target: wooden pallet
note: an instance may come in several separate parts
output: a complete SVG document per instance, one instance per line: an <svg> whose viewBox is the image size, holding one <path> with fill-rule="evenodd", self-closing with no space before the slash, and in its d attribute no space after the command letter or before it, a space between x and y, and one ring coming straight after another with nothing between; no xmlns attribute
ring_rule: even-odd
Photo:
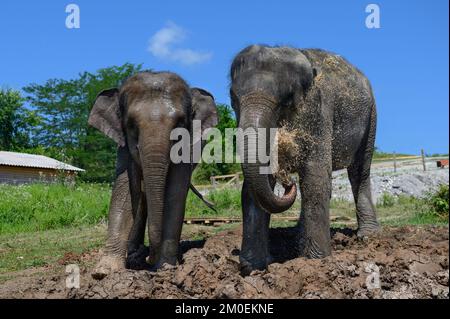
<svg viewBox="0 0 450 319"><path fill-rule="evenodd" d="M212 225L216 225L242 222L242 218L238 217L195 217L191 218L185 218L184 221L185 224L195 224ZM330 219L332 222L353 223L354 221L350 218L339 216L331 216ZM280 216L276 217L272 217L271 221L297 221L299 217L293 216Z"/></svg>

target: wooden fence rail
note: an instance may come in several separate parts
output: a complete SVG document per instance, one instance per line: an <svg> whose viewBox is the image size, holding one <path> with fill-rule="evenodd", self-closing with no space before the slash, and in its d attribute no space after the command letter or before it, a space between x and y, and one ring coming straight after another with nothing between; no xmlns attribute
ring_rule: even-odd
<svg viewBox="0 0 450 319"><path fill-rule="evenodd" d="M223 185L227 186L232 185L236 185L236 187L239 183L240 176L242 173L240 172L236 172L238 173L226 175L222 175L212 176L210 178L211 184L215 189L218 185L218 180L229 180Z"/></svg>

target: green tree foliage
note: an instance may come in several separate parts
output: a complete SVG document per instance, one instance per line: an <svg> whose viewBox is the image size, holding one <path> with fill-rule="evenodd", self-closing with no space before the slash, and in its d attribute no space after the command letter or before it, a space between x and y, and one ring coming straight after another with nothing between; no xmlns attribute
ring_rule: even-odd
<svg viewBox="0 0 450 319"><path fill-rule="evenodd" d="M20 92L12 89L0 89L0 150L13 151L20 151L26 148L30 147L30 138L29 133L30 127L37 123L37 118L34 113L26 109L23 105L24 100L21 96Z"/></svg>
<svg viewBox="0 0 450 319"><path fill-rule="evenodd" d="M237 163L225 163L224 157L225 155L225 130L228 128L237 128L237 123L232 111L231 107L225 104L217 104L219 122L217 126L221 133L222 137L222 163L216 163L208 164L203 162L199 164L195 171L193 178L194 182L199 183L205 182L209 181L210 176L231 174L236 172L240 170L240 165ZM234 139L233 144L233 154L237 153L236 152L236 142Z"/></svg>
<svg viewBox="0 0 450 319"><path fill-rule="evenodd" d="M24 92L28 93L27 100L41 120L34 128L32 132L34 145L38 145L36 153L42 153L85 169L86 173L79 176L82 180L94 182L111 182L113 177L116 155L116 146L114 142L87 124L88 116L98 93L105 89L118 86L127 78L141 69L141 65L127 63L121 66L115 66L101 69L94 73L86 72L80 74L78 78L69 80L57 79L52 79L42 84L32 84L24 88Z"/></svg>

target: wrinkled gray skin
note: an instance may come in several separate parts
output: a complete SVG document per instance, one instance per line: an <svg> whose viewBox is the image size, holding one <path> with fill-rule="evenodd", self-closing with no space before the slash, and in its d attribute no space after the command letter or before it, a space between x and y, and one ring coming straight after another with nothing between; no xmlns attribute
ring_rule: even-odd
<svg viewBox="0 0 450 319"><path fill-rule="evenodd" d="M371 197L370 184L370 166L374 145L376 125L376 107L370 84L364 75L340 56L320 50L312 49L302 50L286 47L272 47L253 45L240 52L232 63L230 92L232 103L242 129L280 127L280 123L287 123L289 127L300 132L295 138L300 152L294 155L294 172L298 173L301 196L301 212L298 226L300 234L298 244L299 254L311 258L327 257L331 252L329 214L329 205L331 194L331 174L333 170L347 168L356 204L359 236L365 236L377 231L379 227ZM294 202L296 197L296 184L286 186L285 194L280 198L273 193L274 180L272 176L259 174L260 163L247 163L244 157L243 169L244 181L242 192L243 226L243 238L240 259L242 273L246 274L255 269L264 269L270 261L268 246L269 213L285 212ZM248 145L244 144L245 154Z"/></svg>
<svg viewBox="0 0 450 319"><path fill-rule="evenodd" d="M170 159L170 150L175 141L170 141L170 133L174 128L181 127L189 129L192 137L192 120L202 120L202 132L208 128L215 126L218 122L216 106L212 95L204 90L196 88L189 88L185 81L175 74L167 72L156 73L150 72L141 72L127 79L119 89L105 90L98 95L89 118L89 124L97 128L115 141L118 145L116 171L116 179L113 187L109 215L108 232L104 255L92 273L95 278L102 278L110 272L125 268L127 253L133 252L143 243L146 223L148 228L150 246L149 263L157 268L164 263L176 264L178 248L184 215L186 198L194 165L189 163L173 164Z"/></svg>

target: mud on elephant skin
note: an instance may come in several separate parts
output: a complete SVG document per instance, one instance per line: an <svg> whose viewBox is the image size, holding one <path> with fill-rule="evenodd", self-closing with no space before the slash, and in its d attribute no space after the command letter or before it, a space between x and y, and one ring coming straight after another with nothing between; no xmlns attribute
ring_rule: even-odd
<svg viewBox="0 0 450 319"><path fill-rule="evenodd" d="M365 236L379 230L370 190L370 166L374 145L376 125L376 111L374 98L369 81L362 73L339 55L316 49L299 49L288 47L273 47L253 45L241 51L234 59L231 68L231 79L230 96L241 130L253 129L253 140L258 140L258 133L261 129L280 128L289 133L295 146L296 154L288 154L289 173L298 173L302 201L299 225L300 236L296 243L301 254L313 258L325 257L331 254L329 214L329 203L331 195L331 171L347 167L356 205L359 236ZM280 198L273 191L273 176L260 174L260 170L263 160L250 161L244 156L248 156L249 142L244 140L242 169L244 174L244 183L242 193L243 224L243 238L240 259L243 274L255 269L264 269L271 260L268 244L270 213L279 213L288 209L296 200L296 186L291 184Z"/></svg>
<svg viewBox="0 0 450 319"><path fill-rule="evenodd" d="M192 142L192 126L194 120L200 120L202 132L218 124L217 111L213 96L205 90L197 88L190 88L184 80L174 73L145 71L136 74L127 79L120 87L102 91L97 97L89 118L89 124L98 129L118 144L115 182L113 187L108 222L108 231L106 244L103 250L104 255L93 272L93 277L102 278L110 272L125 268L127 254L138 250L144 241L146 224L148 228L150 247L148 262L157 268L164 263L175 264L177 260L178 249L185 209L186 196L191 185L190 181L194 164L185 162L175 163L171 161L170 154L172 146L179 141L170 140L171 132L178 127L188 129ZM190 153L193 145L188 145Z"/></svg>

